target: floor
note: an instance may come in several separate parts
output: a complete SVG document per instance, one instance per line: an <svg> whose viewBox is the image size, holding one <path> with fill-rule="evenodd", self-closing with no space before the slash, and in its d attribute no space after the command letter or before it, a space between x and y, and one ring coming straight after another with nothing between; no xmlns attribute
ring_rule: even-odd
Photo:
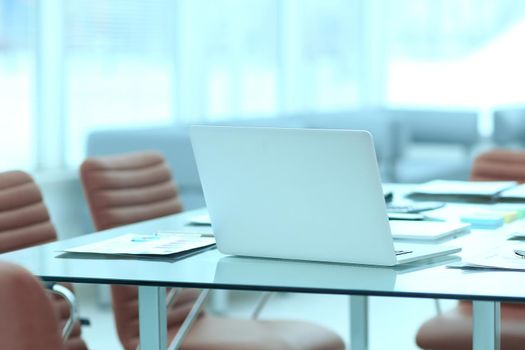
<svg viewBox="0 0 525 350"><path fill-rule="evenodd" d="M369 325L369 350L394 349L407 350L418 349L414 342L415 334L421 322L435 314L435 308L434 301L429 299L420 299L373 297L370 300ZM307 294L274 293L261 314L260 318L268 319L277 318L308 320L324 325L342 336L348 345L348 297ZM83 329L84 336L91 350L122 349L116 335L111 310L108 306L100 306L98 293L93 287L79 286L77 290L81 301L80 310L83 316L90 318L92 325ZM228 298L228 305L227 314L235 317L248 318L258 297L257 293L241 292L234 292ZM442 308L446 309L454 306L455 301L441 301Z"/></svg>

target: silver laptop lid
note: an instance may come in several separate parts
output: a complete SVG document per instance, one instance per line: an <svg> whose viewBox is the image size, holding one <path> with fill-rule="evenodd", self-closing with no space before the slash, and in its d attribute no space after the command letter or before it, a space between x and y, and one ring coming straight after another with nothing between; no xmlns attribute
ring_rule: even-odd
<svg viewBox="0 0 525 350"><path fill-rule="evenodd" d="M252 127L192 126L191 139L205 198L219 250L225 254L293 259L383 265L394 265L396 261L372 138L367 131L343 130L290 129Z"/></svg>

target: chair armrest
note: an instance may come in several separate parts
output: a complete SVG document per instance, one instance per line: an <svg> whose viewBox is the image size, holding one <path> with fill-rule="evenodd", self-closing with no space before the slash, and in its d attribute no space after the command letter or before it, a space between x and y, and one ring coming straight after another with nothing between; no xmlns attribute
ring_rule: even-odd
<svg viewBox="0 0 525 350"><path fill-rule="evenodd" d="M69 317L62 330L62 337L64 340L69 337L73 329L75 323L79 320L79 316L77 304L76 297L72 291L65 287L57 283L51 282L45 282L44 284L47 289L63 298L68 304L70 309L70 313Z"/></svg>

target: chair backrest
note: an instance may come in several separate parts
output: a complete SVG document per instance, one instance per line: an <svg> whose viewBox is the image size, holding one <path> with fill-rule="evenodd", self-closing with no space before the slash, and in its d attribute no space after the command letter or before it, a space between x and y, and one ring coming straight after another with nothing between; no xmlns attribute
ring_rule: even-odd
<svg viewBox="0 0 525 350"><path fill-rule="evenodd" d="M92 157L85 160L81 166L81 177L85 193L96 229L101 230L172 214L182 211L182 205L179 200L176 188L171 178L171 173L162 156L155 152L142 152L110 156Z"/></svg>
<svg viewBox="0 0 525 350"><path fill-rule="evenodd" d="M42 197L40 189L29 174L21 171L9 171L0 173L0 253L6 252L56 240L57 236L55 229L50 220L49 214ZM80 323L77 323L66 342L66 349L71 350L80 350L88 348L81 337ZM52 295L54 309L58 316L60 325L63 326L69 317L69 310L66 301L56 295ZM72 285L68 284L62 284L72 290Z"/></svg>
<svg viewBox="0 0 525 350"><path fill-rule="evenodd" d="M195 209L205 206L199 177L194 159L189 133L186 126L173 126L146 128L95 130L88 136L86 153L88 157L97 157L135 152L141 152L145 150L153 150L160 153L164 158L177 185L178 195L185 208Z"/></svg>
<svg viewBox="0 0 525 350"><path fill-rule="evenodd" d="M61 338L59 324L56 315L53 311L53 307L42 286L36 278L23 268L6 262L0 262L0 309L2 313L0 320L0 336L2 349L18 350L51 349L55 350L66 349Z"/></svg>
<svg viewBox="0 0 525 350"><path fill-rule="evenodd" d="M94 223L97 230L102 230L181 212L182 208L175 185L172 181L171 173L162 156L155 152L139 152L123 154L88 158L81 165L81 178L85 193ZM119 338L126 349L134 349L138 343L139 337L137 300L138 296L137 287L112 286L112 296L115 319ZM177 302L168 312L168 327L172 328L180 326L190 309L197 295L194 291L189 290L182 293Z"/></svg>
<svg viewBox="0 0 525 350"><path fill-rule="evenodd" d="M52 224L47 210L43 202L41 192L29 174L21 171L9 171L0 173L0 252L6 252L47 242L52 241L56 239L56 232Z"/></svg>
<svg viewBox="0 0 525 350"><path fill-rule="evenodd" d="M475 158L471 172L471 180L478 181L505 181L509 180L516 181L520 183L525 183L525 151L516 151L500 149L490 150L479 155Z"/></svg>

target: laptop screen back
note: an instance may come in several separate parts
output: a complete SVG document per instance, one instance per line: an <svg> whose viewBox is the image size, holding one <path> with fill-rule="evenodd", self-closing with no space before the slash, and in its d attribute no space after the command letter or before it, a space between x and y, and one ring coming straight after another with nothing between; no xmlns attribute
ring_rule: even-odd
<svg viewBox="0 0 525 350"><path fill-rule="evenodd" d="M191 130L192 143L205 198L219 250L225 254L278 258L383 265L393 265L396 261L372 138L367 131L341 130L292 129L245 127L193 126Z"/></svg>

